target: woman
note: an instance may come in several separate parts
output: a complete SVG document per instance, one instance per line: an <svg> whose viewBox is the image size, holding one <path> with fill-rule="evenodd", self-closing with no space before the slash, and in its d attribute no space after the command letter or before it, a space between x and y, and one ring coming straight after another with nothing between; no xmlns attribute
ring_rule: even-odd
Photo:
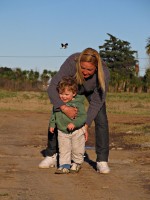
<svg viewBox="0 0 150 200"><path fill-rule="evenodd" d="M109 173L110 171L108 166L109 146L109 133L107 116L106 111L106 106L105 102L106 98L106 94L110 77L109 71L104 62L102 62L99 54L96 50L91 48L87 48L80 53L76 53L68 57L62 65L57 73L52 79L50 84L48 88L48 94L51 102L54 106L55 111L60 110L66 114L69 118L75 118L77 114L77 109L73 107L69 107L62 102L58 94L57 89L57 85L61 79L65 76L72 76L76 78L78 85L78 94L85 95L89 103L87 114L86 127L88 129L94 119L95 125L95 137L96 145L95 143L97 159L96 157L97 167L97 171L101 173ZM49 131L48 138L48 146L46 150L46 157L39 165L40 168L48 168L55 165L56 161L57 145L57 139L56 134L51 134Z"/></svg>

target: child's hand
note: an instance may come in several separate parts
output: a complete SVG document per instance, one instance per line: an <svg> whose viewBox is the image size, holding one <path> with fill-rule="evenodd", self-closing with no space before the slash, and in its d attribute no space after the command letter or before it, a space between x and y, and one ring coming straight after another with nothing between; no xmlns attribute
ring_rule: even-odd
<svg viewBox="0 0 150 200"><path fill-rule="evenodd" d="M72 123L69 123L67 127L68 130L72 131L75 127L76 126Z"/></svg>
<svg viewBox="0 0 150 200"><path fill-rule="evenodd" d="M52 127L50 127L49 130L51 133L54 133L54 128Z"/></svg>

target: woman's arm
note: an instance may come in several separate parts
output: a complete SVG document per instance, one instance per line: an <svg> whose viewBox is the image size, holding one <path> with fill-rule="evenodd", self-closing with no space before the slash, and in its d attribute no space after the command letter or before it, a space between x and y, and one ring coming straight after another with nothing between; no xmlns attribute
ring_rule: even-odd
<svg viewBox="0 0 150 200"><path fill-rule="evenodd" d="M94 120L98 113L101 108L105 102L106 100L106 94L108 90L108 88L110 77L109 69L105 66L103 66L104 73L105 77L105 87L106 89L104 93L101 89L95 88L93 92L90 97L90 101L88 98L89 103L89 107L87 113L87 118L86 122L88 126L90 126L93 120Z"/></svg>
<svg viewBox="0 0 150 200"><path fill-rule="evenodd" d="M60 69L54 76L51 81L47 91L48 91L48 95L51 102L54 106L54 110L56 110L60 108L60 106L64 105L64 104L60 99L56 88L59 82L63 77L68 76L74 76L76 72L76 65L75 58L77 54L74 54L72 55L66 59L66 61L61 65Z"/></svg>
<svg viewBox="0 0 150 200"><path fill-rule="evenodd" d="M78 110L76 107L66 106L68 105L62 105L60 108L62 112L66 115L68 116L66 117L70 117L68 118L72 119L76 118Z"/></svg>

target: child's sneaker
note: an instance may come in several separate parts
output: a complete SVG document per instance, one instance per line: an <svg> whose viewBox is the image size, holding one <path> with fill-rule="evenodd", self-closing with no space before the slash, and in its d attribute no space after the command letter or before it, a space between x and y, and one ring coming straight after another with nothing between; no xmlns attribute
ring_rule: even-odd
<svg viewBox="0 0 150 200"><path fill-rule="evenodd" d="M79 172L81 168L81 164L73 163L70 169L70 173L78 173Z"/></svg>
<svg viewBox="0 0 150 200"><path fill-rule="evenodd" d="M39 167L40 168L46 168L55 167L57 162L57 158L56 160L57 154L52 155L54 156L46 156L45 159L40 162Z"/></svg>
<svg viewBox="0 0 150 200"><path fill-rule="evenodd" d="M103 161L101 162L97 162L97 172L104 174L108 174L110 171L110 169L107 162Z"/></svg>
<svg viewBox="0 0 150 200"><path fill-rule="evenodd" d="M55 174L68 174L70 171L68 168L60 167L55 171Z"/></svg>

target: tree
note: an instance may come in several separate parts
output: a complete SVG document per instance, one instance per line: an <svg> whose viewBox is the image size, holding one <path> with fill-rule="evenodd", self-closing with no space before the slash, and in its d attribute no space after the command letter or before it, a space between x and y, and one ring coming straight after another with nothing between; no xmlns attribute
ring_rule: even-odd
<svg viewBox="0 0 150 200"><path fill-rule="evenodd" d="M106 62L111 74L111 83L116 89L117 90L121 88L121 90L125 90L126 84L130 82L131 81L129 81L131 77L135 76L135 66L138 61L135 58L134 54L135 54L138 52L136 51L131 50L130 43L126 41L121 40L112 35L108 33L107 34L110 38L109 40L105 40L105 43L101 46L99 46L100 51L99 53L102 59Z"/></svg>
<svg viewBox="0 0 150 200"><path fill-rule="evenodd" d="M11 69L7 67L1 67L0 70L0 78L8 79L9 80L14 79L15 75L12 69Z"/></svg>
<svg viewBox="0 0 150 200"><path fill-rule="evenodd" d="M107 33L110 37L110 39L109 40L105 40L106 42L101 46L99 46L100 50L100 55L104 61L106 61L107 64L110 69L115 70L119 70L119 71L123 69L130 70L128 69L132 70L135 65L137 61L134 56L135 52L136 53L138 52L136 51L129 50L131 49L130 44L129 42L121 40L108 33Z"/></svg>
<svg viewBox="0 0 150 200"><path fill-rule="evenodd" d="M22 80L23 78L23 74L20 68L16 68L14 71L16 81L17 80Z"/></svg>
<svg viewBox="0 0 150 200"><path fill-rule="evenodd" d="M146 51L147 54L150 55L150 36L147 40Z"/></svg>
<svg viewBox="0 0 150 200"><path fill-rule="evenodd" d="M147 53L149 57L148 62L149 62L148 65L148 69L150 69L150 36L147 40L147 44L145 48L146 48L146 53Z"/></svg>
<svg viewBox="0 0 150 200"><path fill-rule="evenodd" d="M149 67L146 71L146 72L144 76L144 80L145 90L148 92L150 92L150 69Z"/></svg>

